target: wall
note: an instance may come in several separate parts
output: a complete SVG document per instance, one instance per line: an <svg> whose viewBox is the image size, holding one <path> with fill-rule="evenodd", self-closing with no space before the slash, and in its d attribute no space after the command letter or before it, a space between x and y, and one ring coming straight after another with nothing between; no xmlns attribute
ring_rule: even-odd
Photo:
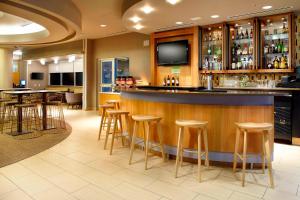
<svg viewBox="0 0 300 200"><path fill-rule="evenodd" d="M149 40L151 38L147 35L138 33L130 33L121 35L98 39L94 40L94 49L93 47L95 62L97 58L98 59L121 57L128 57L130 64L130 74L135 77L139 77L144 81L150 82L150 50L149 46L144 47L143 43L145 40Z"/></svg>
<svg viewBox="0 0 300 200"><path fill-rule="evenodd" d="M0 88L12 88L12 67L13 63L12 56L12 51L8 49L0 48Z"/></svg>
<svg viewBox="0 0 300 200"><path fill-rule="evenodd" d="M48 85L48 66L46 65L41 65L39 61L32 61L32 64L28 65L27 66L27 87L35 89L43 89L47 87ZM30 77L32 72L39 72L44 73L44 79L42 80L31 80L31 78Z"/></svg>

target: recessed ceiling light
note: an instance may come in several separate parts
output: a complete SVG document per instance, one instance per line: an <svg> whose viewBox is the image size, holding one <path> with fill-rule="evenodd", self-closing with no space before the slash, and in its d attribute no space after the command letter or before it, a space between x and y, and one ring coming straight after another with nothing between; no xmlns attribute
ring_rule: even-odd
<svg viewBox="0 0 300 200"><path fill-rule="evenodd" d="M194 18L189 18L191 19L189 20L196 21L201 19L201 17L192 17Z"/></svg>
<svg viewBox="0 0 300 200"><path fill-rule="evenodd" d="M18 49L18 50L13 51L13 55L20 56L22 56L23 53L22 50Z"/></svg>
<svg viewBox="0 0 300 200"><path fill-rule="evenodd" d="M182 0L167 0L165 1L171 4L174 5L180 2Z"/></svg>
<svg viewBox="0 0 300 200"><path fill-rule="evenodd" d="M54 60L54 64L58 64L59 58L60 57L54 57L53 60Z"/></svg>
<svg viewBox="0 0 300 200"><path fill-rule="evenodd" d="M33 64L32 63L32 60L28 60L27 63L29 65Z"/></svg>
<svg viewBox="0 0 300 200"><path fill-rule="evenodd" d="M180 21L179 21L175 23L178 25L182 25L184 23Z"/></svg>
<svg viewBox="0 0 300 200"><path fill-rule="evenodd" d="M46 60L44 59L40 59L40 63L43 65L47 64L46 63Z"/></svg>
<svg viewBox="0 0 300 200"><path fill-rule="evenodd" d="M136 24L136 25L132 27L138 30L142 30L140 29L144 28L144 26L140 24Z"/></svg>
<svg viewBox="0 0 300 200"><path fill-rule="evenodd" d="M101 23L100 27L104 28L108 26L106 24L102 24Z"/></svg>
<svg viewBox="0 0 300 200"><path fill-rule="evenodd" d="M69 55L68 58L68 62L74 62L76 60L76 56L74 55Z"/></svg>
<svg viewBox="0 0 300 200"><path fill-rule="evenodd" d="M154 11L154 8L148 5L146 5L140 9L146 14L148 14Z"/></svg>
<svg viewBox="0 0 300 200"><path fill-rule="evenodd" d="M216 19L214 18L219 18L221 16L217 15L212 15L211 18Z"/></svg>
<svg viewBox="0 0 300 200"><path fill-rule="evenodd" d="M132 17L131 16L130 20L135 23L140 22L142 19L140 17L136 16Z"/></svg>
<svg viewBox="0 0 300 200"><path fill-rule="evenodd" d="M262 9L267 10L272 8L272 6L268 5L267 6L263 6Z"/></svg>

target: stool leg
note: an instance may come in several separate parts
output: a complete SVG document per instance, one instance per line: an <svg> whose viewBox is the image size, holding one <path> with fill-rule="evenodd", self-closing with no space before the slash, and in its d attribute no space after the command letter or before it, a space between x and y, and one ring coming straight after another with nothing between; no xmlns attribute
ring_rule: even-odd
<svg viewBox="0 0 300 200"><path fill-rule="evenodd" d="M145 123L147 122L142 122L143 127L143 131L144 143L144 151L146 147L146 130ZM146 153L146 152L147 151L143 152Z"/></svg>
<svg viewBox="0 0 300 200"><path fill-rule="evenodd" d="M163 140L163 137L161 123L159 122L157 123L157 127L158 131L157 129L158 133L159 139L161 150L163 161L164 161L166 160L165 155Z"/></svg>
<svg viewBox="0 0 300 200"><path fill-rule="evenodd" d="M233 172L237 171L236 170L237 162L237 157L239 146L240 130L241 129L237 128L236 133L236 137L235 148L233 162Z"/></svg>
<svg viewBox="0 0 300 200"><path fill-rule="evenodd" d="M130 135L131 131L131 124L130 123L128 114L126 114L125 118L126 122L126 126L129 139L128 141L127 139L128 145L130 148L130 143L132 138L131 137L131 133Z"/></svg>
<svg viewBox="0 0 300 200"><path fill-rule="evenodd" d="M101 119L99 132L98 136L98 140L100 140L101 136L102 128L103 130L103 125L105 117L105 110L103 107L102 112Z"/></svg>
<svg viewBox="0 0 300 200"><path fill-rule="evenodd" d="M182 133L181 137L180 150L180 165L182 168L183 160L183 137L184 139L183 135L184 136ZM183 131L185 129L183 126Z"/></svg>
<svg viewBox="0 0 300 200"><path fill-rule="evenodd" d="M265 171L265 157L266 153L265 142L265 136L263 132L262 137L262 152L261 156L262 164L262 172L264 175Z"/></svg>
<svg viewBox="0 0 300 200"><path fill-rule="evenodd" d="M110 115L108 118L108 122L107 127L105 140L104 147L105 150L106 148L109 135L112 122L112 118Z"/></svg>
<svg viewBox="0 0 300 200"><path fill-rule="evenodd" d="M131 165L133 153L135 145L136 135L138 123L137 121L134 121L134 124L132 138L130 152L129 165Z"/></svg>
<svg viewBox="0 0 300 200"><path fill-rule="evenodd" d="M245 184L245 173L246 169L247 153L247 131L244 131L244 137L243 152L243 162L242 177L242 185L244 188Z"/></svg>
<svg viewBox="0 0 300 200"><path fill-rule="evenodd" d="M122 146L126 145L125 144L123 134L123 127L122 122L122 118L121 114L118 118L120 129L120 134L122 142Z"/></svg>
<svg viewBox="0 0 300 200"><path fill-rule="evenodd" d="M179 127L178 141L177 148L176 160L175 169L175 178L177 178L178 170L179 166L179 162L181 149L181 145L182 141L181 142L183 132L183 128L181 127Z"/></svg>
<svg viewBox="0 0 300 200"><path fill-rule="evenodd" d="M145 170L147 170L148 157L149 149L149 137L150 127L149 122L145 122L146 128L146 140L145 155Z"/></svg>
<svg viewBox="0 0 300 200"><path fill-rule="evenodd" d="M112 134L112 138L110 150L110 155L112 155L113 148L115 135L116 135L117 129L118 116L113 116L114 118L114 123L115 121L113 130Z"/></svg>
<svg viewBox="0 0 300 200"><path fill-rule="evenodd" d="M198 134L198 181L201 182L201 153L202 155L201 148L201 142L202 130L200 129L197 130Z"/></svg>
<svg viewBox="0 0 300 200"><path fill-rule="evenodd" d="M266 139L265 143L266 155L268 166L268 170L270 181L271 188L274 188L274 183L272 170L271 153L271 148L272 150L271 143L271 139L272 141L270 130L269 132L268 130Z"/></svg>
<svg viewBox="0 0 300 200"><path fill-rule="evenodd" d="M207 136L208 138L207 133L207 127L205 127L204 130L204 138L205 152L205 166L208 167L209 167L209 158L208 155L209 157L208 152L208 140Z"/></svg>

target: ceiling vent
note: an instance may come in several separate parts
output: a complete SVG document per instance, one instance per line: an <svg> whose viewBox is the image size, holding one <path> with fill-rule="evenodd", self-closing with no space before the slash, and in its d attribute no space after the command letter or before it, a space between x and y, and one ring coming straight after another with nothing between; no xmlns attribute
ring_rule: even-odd
<svg viewBox="0 0 300 200"><path fill-rule="evenodd" d="M293 6L287 6L289 7L284 7L276 9L261 11L249 13L238 15L230 16L226 18L230 20L237 19L252 17L265 15L278 14L276 13L291 11L293 8Z"/></svg>

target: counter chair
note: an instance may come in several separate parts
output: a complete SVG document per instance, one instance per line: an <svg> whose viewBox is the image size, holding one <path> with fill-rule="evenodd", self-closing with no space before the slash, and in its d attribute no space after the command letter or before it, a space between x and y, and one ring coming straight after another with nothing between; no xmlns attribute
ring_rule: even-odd
<svg viewBox="0 0 300 200"><path fill-rule="evenodd" d="M247 144L248 140L247 137L249 133L256 133L261 134L262 138L262 151L261 155L262 163L262 168L263 174L265 171L265 160L267 160L268 169L270 182L271 187L274 188L274 183L272 171L272 163L271 159L272 145L271 147L272 133L273 125L269 123L236 123L237 128L236 132L236 136L235 149L233 161L233 172L237 171L236 170L237 163L237 159L240 158L242 162L242 185L244 188L245 184L245 176L247 157ZM241 133L243 136L243 153L241 156L238 152L240 143L240 137Z"/></svg>
<svg viewBox="0 0 300 200"><path fill-rule="evenodd" d="M120 109L120 100L108 100L107 99L106 104L110 104L114 105L114 109L116 110Z"/></svg>
<svg viewBox="0 0 300 200"><path fill-rule="evenodd" d="M14 107L17 103L17 102L11 99L2 99L1 102L1 108L0 125L0 129L1 133L3 133L11 131L11 125L13 117L13 113Z"/></svg>
<svg viewBox="0 0 300 200"><path fill-rule="evenodd" d="M115 138L121 138L122 140L122 144L124 147L126 137L124 134L123 126L122 121L122 116L126 117L125 118L127 128L129 131L129 112L120 110L107 110L106 112L108 121L105 140L104 147L104 149L106 149L109 135L111 134L112 136L110 150L109 154L112 155L112 154L114 143ZM111 133L111 128L113 125L113 129ZM118 125L119 123L119 127Z"/></svg>
<svg viewBox="0 0 300 200"><path fill-rule="evenodd" d="M145 156L145 170L147 170L148 157L149 151L150 149L154 148L154 146L149 148L150 127L150 125L151 125L156 123L157 127L157 132L159 139L159 144L162 155L163 161L165 161L165 154L163 140L163 136L160 122L162 118L161 117L144 115L133 115L132 118L134 122L133 132L131 144L130 155L129 161L129 165L131 165L132 161L133 154L134 148L136 143L135 142L137 135L139 124L140 123L144 124L143 125L144 133L144 138Z"/></svg>
<svg viewBox="0 0 300 200"><path fill-rule="evenodd" d="M176 120L176 124L179 128L178 138L177 151L176 157L175 172L175 177L176 179L178 175L179 165L181 166L182 165L183 157L183 152L186 151L183 146L184 138L184 129L187 128L192 128L197 130L197 136L198 150L197 148L198 156L198 181L201 182L201 160L204 155L205 157L205 163L206 167L209 167L208 150L207 128L208 121L185 120ZM203 134L205 151L203 153L201 150L202 138L201 140Z"/></svg>
<svg viewBox="0 0 300 200"><path fill-rule="evenodd" d="M104 128L107 128L108 123L107 118L107 110L111 110L115 108L116 107L112 104L103 104L105 105L100 105L99 107L102 111L101 118L100 127L99 129L98 140L100 140L102 131L104 131Z"/></svg>
<svg viewBox="0 0 300 200"><path fill-rule="evenodd" d="M43 103L47 110L47 114L46 118L48 121L49 127L46 127L46 129L59 128L65 129L66 127L64 115L63 105L61 101L51 101L49 102ZM41 112L42 114L42 111Z"/></svg>

